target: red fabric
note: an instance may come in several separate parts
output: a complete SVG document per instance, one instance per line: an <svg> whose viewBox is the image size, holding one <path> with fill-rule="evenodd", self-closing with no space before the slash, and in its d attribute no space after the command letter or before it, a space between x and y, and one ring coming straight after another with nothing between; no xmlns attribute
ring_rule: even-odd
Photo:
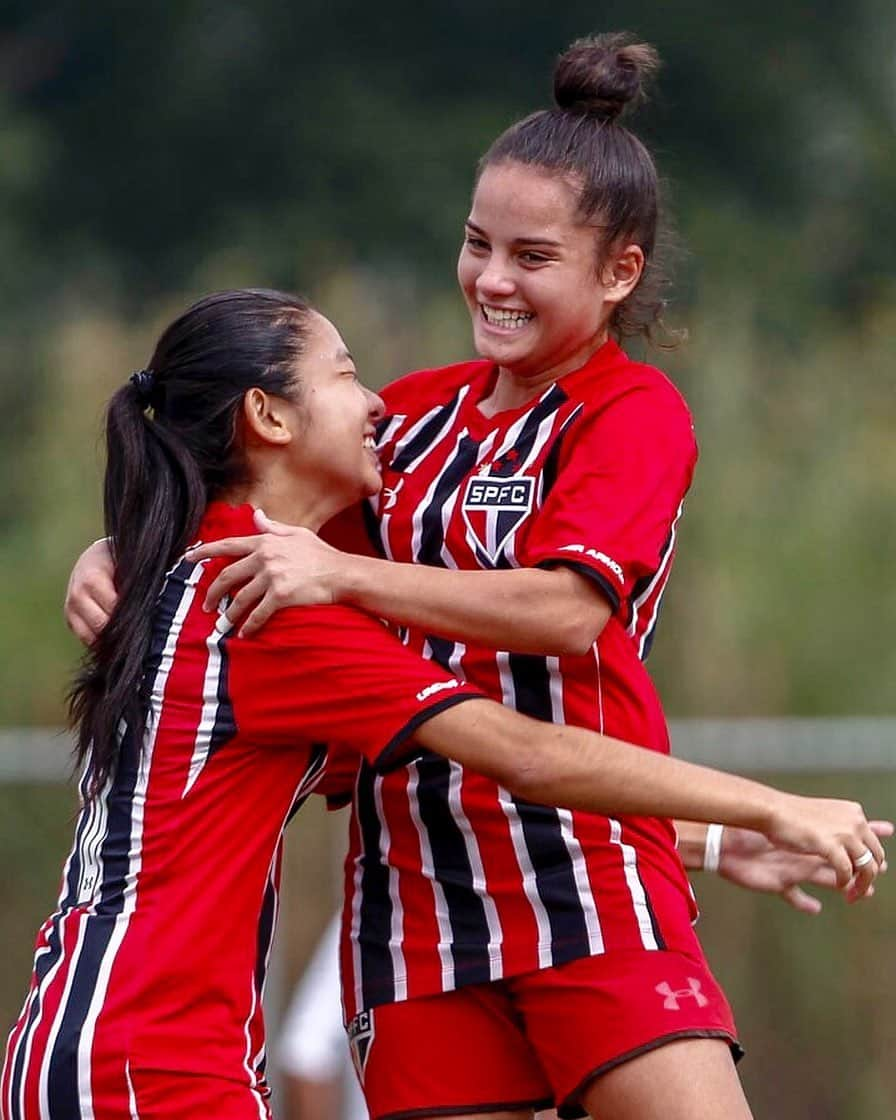
<svg viewBox="0 0 896 1120"><path fill-rule="evenodd" d="M487 985L473 985L456 992L379 1007L368 1013L369 1021L352 1044L353 1058L360 1073L372 1120L392 1118L559 1105L562 1116L585 1116L578 1103L591 1078L664 1043L687 1037L721 1038L739 1055L734 1023L726 999L696 947L693 954L629 952L587 958Z"/></svg>
<svg viewBox="0 0 896 1120"><path fill-rule="evenodd" d="M412 629L400 632L411 648L449 668L495 699L536 718L591 728L664 753L670 750L665 718L642 659L648 651L674 552L674 532L697 455L689 413L679 393L658 370L632 361L610 341L586 365L520 408L487 417L478 407L492 389L496 370L484 361L413 373L383 390L387 411L378 436L384 491L363 511L368 531L381 554L400 561L473 570L567 563L593 580L616 609L596 644L584 657L524 657L467 643L446 642ZM347 1020L368 1007L521 973L603 951L687 945L695 909L669 821L632 817L619 820L519 806L491 781L427 757L379 778L361 767L346 879L344 989ZM390 954L377 952L378 940L390 938Z"/></svg>
<svg viewBox="0 0 896 1120"><path fill-rule="evenodd" d="M156 632L146 671L154 702L142 753L126 735L114 786L82 809L57 912L42 929L37 944L35 984L8 1048L0 1115L10 1117L12 1099L23 1100L21 1119L38 1115L40 1092L50 1091L50 1110L76 1116L77 1103L97 1119L127 1114L127 1070L135 1084L152 1074L194 1074L170 1082L171 1086L199 1085L205 1096L217 1084L234 1095L235 1109L196 1109L193 1114L241 1117L254 1100L256 1117L266 1091L261 1067L265 1042L260 993L275 923L283 827L307 793L327 787L327 740L338 737L337 761L385 766L410 750L409 735L423 719L477 692L406 649L377 620L339 607L284 611L258 635L242 640L201 607L206 589L224 561L199 566L186 559L173 568L154 614ZM251 531L251 509L212 505L199 533L204 541ZM167 1081L145 1081L156 1097ZM165 1115L162 1103L146 1114Z"/></svg>

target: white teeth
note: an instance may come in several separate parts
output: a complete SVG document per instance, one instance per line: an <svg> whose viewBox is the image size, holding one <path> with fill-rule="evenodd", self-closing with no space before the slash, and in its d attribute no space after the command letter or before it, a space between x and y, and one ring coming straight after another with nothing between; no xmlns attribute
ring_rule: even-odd
<svg viewBox="0 0 896 1120"><path fill-rule="evenodd" d="M483 315L488 323L511 329L517 329L530 321L534 317L533 313L523 311L515 309L510 309L491 307L487 305L480 305Z"/></svg>
<svg viewBox="0 0 896 1120"><path fill-rule="evenodd" d="M367 449L372 451L376 451L376 446L374 438L371 436L365 436L363 440L363 446Z"/></svg>

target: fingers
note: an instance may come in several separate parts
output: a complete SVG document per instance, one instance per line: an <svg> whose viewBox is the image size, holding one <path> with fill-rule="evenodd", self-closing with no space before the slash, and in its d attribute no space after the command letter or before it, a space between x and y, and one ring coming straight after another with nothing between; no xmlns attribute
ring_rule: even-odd
<svg viewBox="0 0 896 1120"><path fill-rule="evenodd" d="M247 583L258 574L258 557L253 553L228 565L220 572L208 588L202 609L208 612L214 611L223 598L231 592L233 588ZM244 610L247 611L254 600L248 601L244 598ZM236 618L228 611L228 616L233 622Z"/></svg>
<svg viewBox="0 0 896 1120"><path fill-rule="evenodd" d="M276 601L271 594L266 594L249 615L239 632L239 637L249 637L261 628L278 608Z"/></svg>
<svg viewBox="0 0 896 1120"><path fill-rule="evenodd" d="M92 645L102 630L108 617L98 612L89 619L85 619L82 615L67 611L65 616L68 627L80 642L86 646Z"/></svg>
<svg viewBox="0 0 896 1120"><path fill-rule="evenodd" d="M872 820L868 822L871 829L879 838L887 838L893 836L894 832L894 822L887 820Z"/></svg>
<svg viewBox="0 0 896 1120"><path fill-rule="evenodd" d="M885 850L878 836L869 824L866 828L864 839L865 846L872 854L877 865L879 866L885 862L886 858Z"/></svg>
<svg viewBox="0 0 896 1120"><path fill-rule="evenodd" d="M270 533L283 536L292 534L295 530L295 526L290 526L275 520L268 518L262 509L256 509L253 518L257 528L263 533Z"/></svg>
<svg viewBox="0 0 896 1120"><path fill-rule="evenodd" d="M261 575L257 575L244 585L229 603L226 612L226 617L234 626L250 612L266 594L266 584ZM213 601L216 605L220 600L220 596ZM244 634L241 629L240 634Z"/></svg>
<svg viewBox="0 0 896 1120"><path fill-rule="evenodd" d="M202 544L187 550L187 555L190 560L196 562L216 557L229 556L245 556L253 551L259 542L259 536L254 536L227 538Z"/></svg>
<svg viewBox="0 0 896 1120"><path fill-rule="evenodd" d="M794 884L780 893L786 902L799 912L813 915L819 913L823 907L821 902L807 893L798 885Z"/></svg>

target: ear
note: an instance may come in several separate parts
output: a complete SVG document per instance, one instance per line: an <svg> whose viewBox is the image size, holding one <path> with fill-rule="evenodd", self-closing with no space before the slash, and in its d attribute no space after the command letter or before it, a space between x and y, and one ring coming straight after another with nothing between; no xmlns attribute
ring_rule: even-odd
<svg viewBox="0 0 896 1120"><path fill-rule="evenodd" d="M294 438L295 419L294 408L283 398L270 395L256 386L245 393L242 404L245 435L248 440L270 445L286 445Z"/></svg>
<svg viewBox="0 0 896 1120"><path fill-rule="evenodd" d="M643 249L638 244L628 244L612 254L606 263L601 275L601 282L605 288L605 302L617 304L626 298L636 286L644 270L645 260Z"/></svg>

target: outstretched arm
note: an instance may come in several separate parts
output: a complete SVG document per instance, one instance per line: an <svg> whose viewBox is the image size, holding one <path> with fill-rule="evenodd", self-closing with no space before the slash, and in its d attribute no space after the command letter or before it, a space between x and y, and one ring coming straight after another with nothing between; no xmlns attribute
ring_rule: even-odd
<svg viewBox="0 0 896 1120"><path fill-rule="evenodd" d="M690 763L574 727L544 724L484 699L464 703L435 715L416 732L419 743L490 777L527 800L605 814L662 816L694 821L712 820L761 833L776 846L803 855L818 856L833 871L838 886L851 900L866 895L885 858L883 847L858 803L794 796L757 782Z"/></svg>

